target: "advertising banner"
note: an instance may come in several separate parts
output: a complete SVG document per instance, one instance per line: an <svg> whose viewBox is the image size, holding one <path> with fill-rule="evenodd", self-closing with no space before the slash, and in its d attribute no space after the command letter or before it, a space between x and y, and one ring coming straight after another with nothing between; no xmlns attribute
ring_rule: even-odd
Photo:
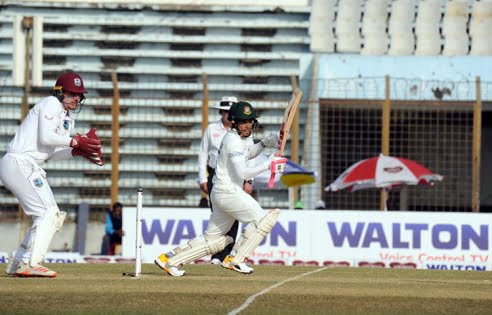
<svg viewBox="0 0 492 315"><path fill-rule="evenodd" d="M491 251L492 237L491 229L492 215L475 213L401 212L355 211L283 210L271 233L264 240L249 259L256 264L374 267L488 271L492 269L492 255ZM168 251L186 242L203 233L206 228L210 213L209 209L185 208L144 208L142 212L142 258L144 263L151 263L160 254ZM125 208L123 218L123 228L125 232L122 249L124 257L135 258L136 208Z"/></svg>
<svg viewBox="0 0 492 315"><path fill-rule="evenodd" d="M134 264L136 259L132 258L124 258L123 256L89 255L82 255L77 252L48 252L44 260L44 263L64 263L68 264L73 263L119 263ZM6 252L0 252L0 262L5 264L9 262L9 258L13 256L14 252L10 254Z"/></svg>

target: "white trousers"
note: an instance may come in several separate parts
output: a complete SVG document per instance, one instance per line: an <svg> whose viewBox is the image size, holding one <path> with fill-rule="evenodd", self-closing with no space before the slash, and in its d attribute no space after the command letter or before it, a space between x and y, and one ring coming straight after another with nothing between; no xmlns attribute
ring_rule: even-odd
<svg viewBox="0 0 492 315"><path fill-rule="evenodd" d="M266 214L266 212L252 196L243 191L244 190L236 186L224 190L214 184L211 195L211 199L213 207L213 211L204 234L207 237L220 236L224 235L228 232L235 220L239 221L246 224L252 222L258 223Z"/></svg>
<svg viewBox="0 0 492 315"><path fill-rule="evenodd" d="M11 191L18 200L26 215L31 216L33 221L32 227L34 227L43 217L49 207L57 207L52 191L46 179L46 173L37 163L16 154L7 153L0 161L0 179L7 189ZM30 255L31 234L31 228L26 233L24 240L14 256L16 260L22 259L25 263L29 262Z"/></svg>

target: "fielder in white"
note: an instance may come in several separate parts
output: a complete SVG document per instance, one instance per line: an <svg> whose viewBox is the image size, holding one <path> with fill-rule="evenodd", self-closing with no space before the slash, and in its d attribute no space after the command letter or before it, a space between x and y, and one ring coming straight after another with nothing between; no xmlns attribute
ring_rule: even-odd
<svg viewBox="0 0 492 315"><path fill-rule="evenodd" d="M100 141L93 128L87 135L76 134L73 138L69 135L74 128L74 120L68 115L82 105L86 91L82 79L79 74L72 72L67 72L60 75L53 90L53 95L43 99L33 107L17 130L13 139L7 147L6 154L0 161L0 180L17 198L25 213L32 218L32 227L28 230L22 243L7 266L6 274L22 277L56 277L57 273L41 265L53 236L62 226L66 213L59 210L51 189L46 178L46 173L40 166L49 159L58 160L68 159L74 156L81 156L98 165L103 165Z"/></svg>
<svg viewBox="0 0 492 315"><path fill-rule="evenodd" d="M208 255L212 255L220 251L234 240L226 234L235 220L248 224L228 256L222 261L222 266L228 269L247 274L252 273L253 269L244 264L244 260L253 252L262 240L271 230L275 224L279 213L278 209L267 211L263 210L256 200L243 190L244 179L252 178L266 170L271 170L275 172L283 172L287 159L280 157L270 156L269 160L262 164L252 167L247 166L247 160L255 158L263 151L265 144L260 142L252 146L247 146L247 139L258 123L256 112L249 103L241 101L232 106L229 112L228 118L232 123L232 128L223 138L217 159L216 172L213 181L214 185L211 193L211 197L214 210L211 214L206 231L201 235L178 247L169 252L161 254L154 262L171 276L183 276L185 271L179 269L181 265L189 263Z"/></svg>

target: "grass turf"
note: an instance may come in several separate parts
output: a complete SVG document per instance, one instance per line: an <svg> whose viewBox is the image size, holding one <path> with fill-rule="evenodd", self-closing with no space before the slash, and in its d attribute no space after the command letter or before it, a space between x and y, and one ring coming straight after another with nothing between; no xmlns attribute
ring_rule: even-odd
<svg viewBox="0 0 492 315"><path fill-rule="evenodd" d="M154 265L146 264L142 266L143 275L139 278L125 277L121 273L133 271L133 265L117 264L46 264L60 274L55 279L0 277L0 313L16 314L20 313L39 314L67 313L76 314L128 313L151 314L161 313L170 314L226 314L242 305L247 298L275 284L317 269L316 267L256 266L253 275L244 275L213 265L186 265L187 276L178 278L170 277ZM492 309L492 272L418 270L361 268L329 268L285 283L256 298L241 314L464 314L490 314Z"/></svg>

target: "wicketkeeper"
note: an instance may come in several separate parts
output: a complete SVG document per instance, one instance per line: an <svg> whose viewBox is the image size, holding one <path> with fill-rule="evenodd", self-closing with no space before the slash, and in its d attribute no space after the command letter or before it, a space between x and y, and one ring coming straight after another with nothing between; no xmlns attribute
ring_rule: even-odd
<svg viewBox="0 0 492 315"><path fill-rule="evenodd" d="M69 159L75 156L81 156L93 163L101 166L105 163L102 158L101 143L93 128L85 135L77 134L72 137L71 133L74 128L74 121L70 116L70 112L80 109L85 99L84 93L87 93L80 75L73 72L65 72L58 77L52 95L43 99L32 108L25 119L19 127L13 139L7 147L6 153L0 161L0 180L17 198L26 215L32 216L32 225L14 256L10 259L6 270L6 274L22 277L56 277L58 273L40 265L43 261L54 234L62 227L66 213L59 210L51 189L46 178L46 173L41 166L46 160L60 160Z"/></svg>
<svg viewBox="0 0 492 315"><path fill-rule="evenodd" d="M252 159L259 155L266 146L275 147L278 141L278 137L267 143L262 141L252 146L248 146L246 140L258 124L256 112L248 102L239 102L230 108L228 118L232 123L232 128L223 138L217 158L216 172L213 181L214 185L211 194L211 199L215 209L211 214L207 228L203 234L176 248L169 252L161 254L154 262L171 276L183 276L185 271L179 269L181 265L189 263L208 255L216 253L232 242L232 238L226 235L234 221L237 220L247 225L229 255L222 261L222 266L228 269L247 274L252 273L253 269L246 265L244 261L256 248L262 240L271 230L275 224L279 213L278 209L267 211L261 208L257 201L243 190L244 179L252 178L266 170L271 170L275 172L282 172L286 162L285 158L272 156L265 163L252 167L247 166L247 160Z"/></svg>

